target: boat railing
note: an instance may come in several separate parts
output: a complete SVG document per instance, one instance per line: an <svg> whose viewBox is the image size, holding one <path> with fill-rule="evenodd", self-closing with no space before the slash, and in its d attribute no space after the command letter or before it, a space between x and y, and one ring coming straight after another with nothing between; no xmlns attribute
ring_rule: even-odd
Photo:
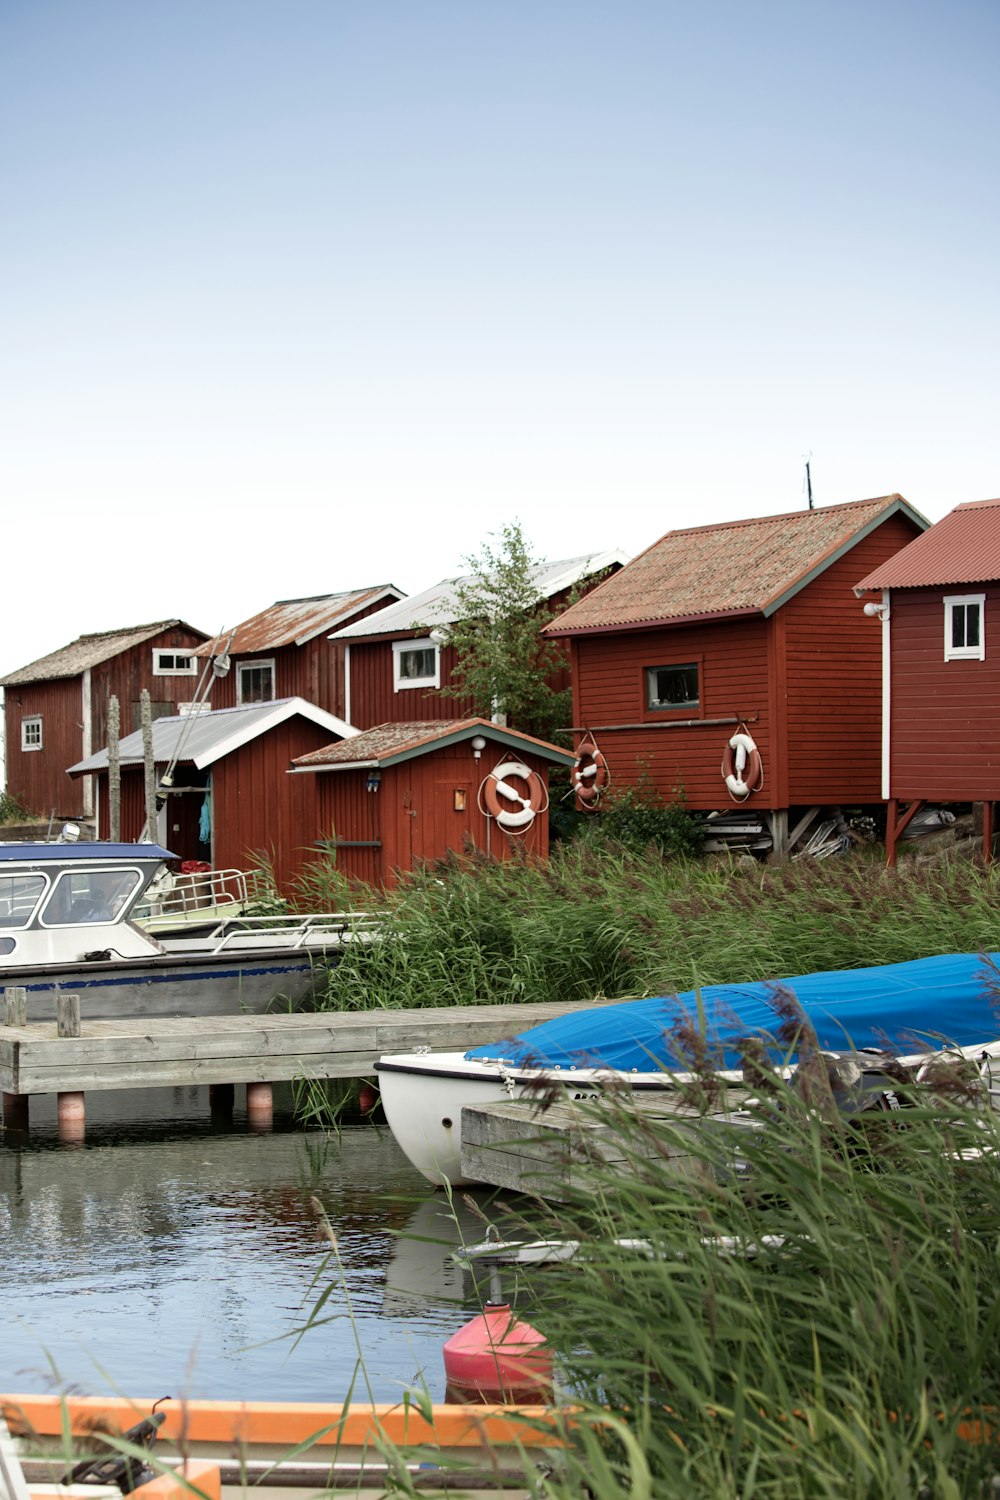
<svg viewBox="0 0 1000 1500"><path fill-rule="evenodd" d="M339 943L354 941L372 941L382 925L380 919L369 913L349 911L302 915L298 914L230 917L222 919L197 941L200 949L217 952L257 945L293 948L320 947L330 938L336 938Z"/></svg>
<svg viewBox="0 0 1000 1500"><path fill-rule="evenodd" d="M221 869L204 871L172 873L154 882L136 908L134 916L138 921L179 916L220 907L237 907L241 911L269 894L259 872L234 869Z"/></svg>

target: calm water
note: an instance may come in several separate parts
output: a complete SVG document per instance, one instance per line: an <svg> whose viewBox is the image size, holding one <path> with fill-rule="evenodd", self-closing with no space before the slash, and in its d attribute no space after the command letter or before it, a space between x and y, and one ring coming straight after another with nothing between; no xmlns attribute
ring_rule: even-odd
<svg viewBox="0 0 1000 1500"><path fill-rule="evenodd" d="M4 1391L73 1388L87 1392L208 1397L340 1400L348 1395L361 1348L374 1399L391 1400L419 1377L437 1400L444 1396L441 1344L475 1312L475 1287L450 1259L446 1247L426 1240L480 1240L484 1226L460 1204L457 1225L442 1198L408 1165L385 1126L353 1125L338 1137L292 1129L277 1118L274 1134L250 1134L239 1111L221 1127L210 1120L206 1089L89 1095L86 1144L61 1146L55 1128L55 1100L32 1099L30 1138L0 1145L0 1242L4 1248L0 1316ZM340 1268L317 1235L308 1200L317 1195L338 1238ZM294 1342L309 1309L328 1286L333 1287L320 1315L328 1320ZM368 1395L360 1376L355 1396Z"/></svg>

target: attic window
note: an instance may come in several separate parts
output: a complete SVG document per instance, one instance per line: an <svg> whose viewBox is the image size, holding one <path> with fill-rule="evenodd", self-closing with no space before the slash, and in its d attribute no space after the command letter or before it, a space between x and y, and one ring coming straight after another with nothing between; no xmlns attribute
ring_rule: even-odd
<svg viewBox="0 0 1000 1500"><path fill-rule="evenodd" d="M237 704L265 703L275 700L275 686L274 659L242 662L237 665Z"/></svg>
<svg viewBox="0 0 1000 1500"><path fill-rule="evenodd" d="M170 650L153 649L153 676L193 676L197 674L198 666L197 660L191 653L183 653Z"/></svg>
<svg viewBox="0 0 1000 1500"><path fill-rule="evenodd" d="M985 594L944 596L944 657L946 661L959 659L984 660L985 654L984 631L984 616Z"/></svg>
<svg viewBox="0 0 1000 1500"><path fill-rule="evenodd" d="M693 709L699 707L699 675L697 663L686 663L646 668L647 709L654 711L664 711L682 709Z"/></svg>
<svg viewBox="0 0 1000 1500"><path fill-rule="evenodd" d="M42 719L40 715L22 719L21 726L21 751L39 751L43 749Z"/></svg>
<svg viewBox="0 0 1000 1500"><path fill-rule="evenodd" d="M440 663L438 646L428 639L423 640L393 642L394 691L418 688L438 688L440 684Z"/></svg>

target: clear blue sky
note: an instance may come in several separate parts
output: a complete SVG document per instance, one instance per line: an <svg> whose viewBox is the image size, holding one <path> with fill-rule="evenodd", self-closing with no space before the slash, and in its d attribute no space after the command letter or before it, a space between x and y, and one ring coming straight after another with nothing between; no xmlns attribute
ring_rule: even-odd
<svg viewBox="0 0 1000 1500"><path fill-rule="evenodd" d="M800 508L808 452L818 504L899 491L933 520L959 502L998 495L1000 9L994 3L817 3L529 0L0 0L0 490L3 496L3 672L88 631L178 615L211 632L280 599L389 580L411 593L455 571L505 519L519 519L538 556L561 557L607 545L637 552L670 527Z"/></svg>

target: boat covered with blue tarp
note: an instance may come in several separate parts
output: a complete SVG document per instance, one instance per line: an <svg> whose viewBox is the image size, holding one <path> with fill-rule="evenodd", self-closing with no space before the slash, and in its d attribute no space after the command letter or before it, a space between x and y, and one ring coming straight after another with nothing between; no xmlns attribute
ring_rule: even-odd
<svg viewBox="0 0 1000 1500"><path fill-rule="evenodd" d="M691 1066L690 1036L700 1033L709 1048L711 1065L723 1071L741 1067L740 1041L758 1037L774 1061L793 1060L805 1031L795 1025L795 1002L821 1049L834 1051L874 1049L908 1057L947 1046L969 1048L995 1041L1000 1033L1000 953L936 956L889 965L805 974L772 981L730 983L592 1009L569 1008L565 1015L535 1026L506 1041L470 1049L464 1053L465 1060L498 1062L517 1068L597 1068L646 1073L658 1069L685 1069Z"/></svg>

